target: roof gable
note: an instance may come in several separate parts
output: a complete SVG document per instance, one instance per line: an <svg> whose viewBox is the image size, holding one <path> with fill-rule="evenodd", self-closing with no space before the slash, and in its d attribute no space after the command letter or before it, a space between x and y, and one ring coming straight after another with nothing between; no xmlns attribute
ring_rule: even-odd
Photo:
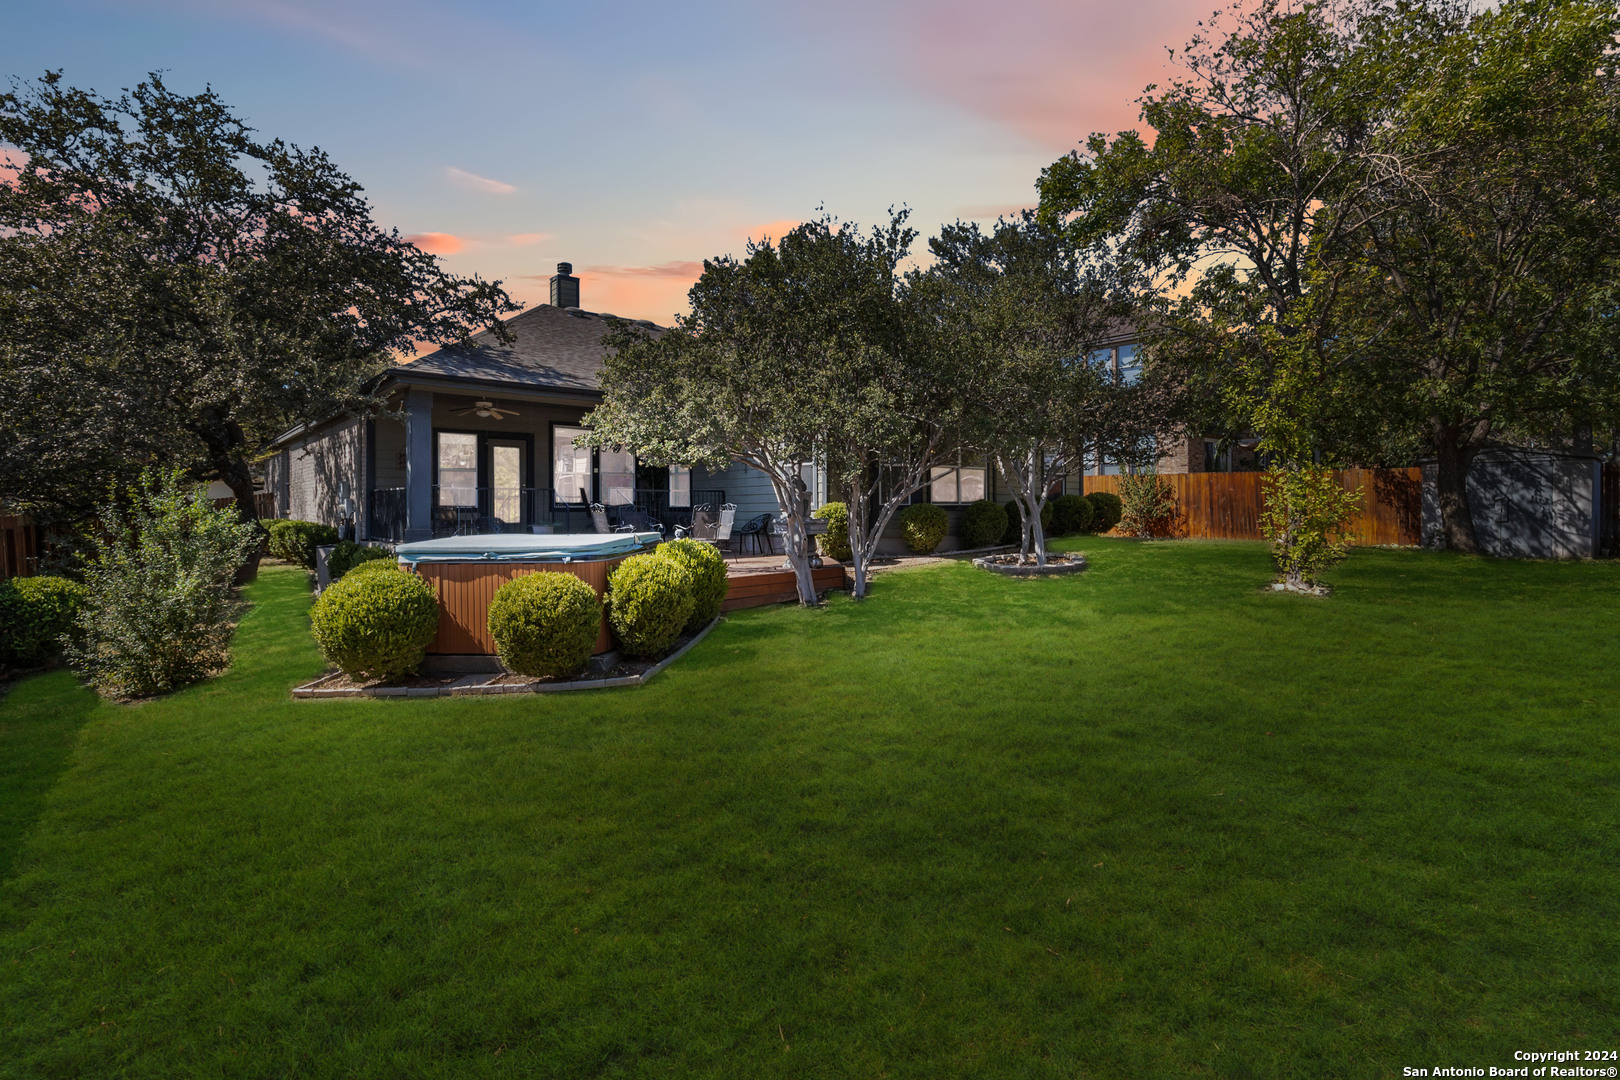
<svg viewBox="0 0 1620 1080"><path fill-rule="evenodd" d="M598 391L606 352L601 338L609 332L609 315L541 303L505 322L514 339L510 344L500 344L490 330L479 333L464 344L451 345L394 367L388 374L406 378L414 374L580 391ZM663 328L644 320L627 320L661 333Z"/></svg>

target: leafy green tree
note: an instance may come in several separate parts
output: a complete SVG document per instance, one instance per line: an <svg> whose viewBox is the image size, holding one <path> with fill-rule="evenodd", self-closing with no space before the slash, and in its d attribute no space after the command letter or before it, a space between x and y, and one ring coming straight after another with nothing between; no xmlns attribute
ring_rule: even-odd
<svg viewBox="0 0 1620 1080"><path fill-rule="evenodd" d="M603 377L604 402L587 417L593 444L633 446L647 461L721 468L738 461L768 476L787 524L788 558L795 569L801 603L816 603L805 526L811 510L805 476L820 463L849 507L848 531L859 596L865 592L866 569L883 529L908 496L928 481L930 466L955 445L950 440L961 400L929 336L934 331L909 303L896 269L914 235L901 212L869 234L825 216L799 226L777 241L750 244L746 259L709 259L690 294L692 313L657 338L624 324L607 338L612 350Z"/></svg>
<svg viewBox="0 0 1620 1080"><path fill-rule="evenodd" d="M0 178L0 430L0 490L28 510L77 516L93 506L112 479L136 473L147 463L182 466L197 478L219 478L232 487L242 519L254 519L252 467L271 439L296 424L380 408L364 382L415 341L450 342L497 322L516 307L497 284L447 275L435 258L375 224L359 186L318 151L258 138L210 89L191 97L173 92L157 74L114 99L66 86L55 71L0 96L0 139L8 163Z"/></svg>
<svg viewBox="0 0 1620 1080"><path fill-rule="evenodd" d="M1479 550L1465 480L1476 454L1494 441L1590 447L1588 433L1620 418L1620 346L1613 282L1620 278L1620 8L1591 0L1510 0L1480 11L1418 4L1366 14L1359 26L1363 61L1375 75L1392 67L1418 73L1395 84L1404 92L1389 122L1372 133L1366 153L1377 171L1347 205L1353 245L1332 249L1324 275L1341 290L1334 350L1348 359L1358 396L1417 437L1436 462L1438 502L1445 545L1464 552Z"/></svg>
<svg viewBox="0 0 1620 1080"><path fill-rule="evenodd" d="M1099 266L1087 266L1070 240L1027 215L1016 221L1001 220L988 234L973 223L949 225L929 243L936 259L927 276L947 350L968 360L963 388L967 401L965 441L990 456L1020 511L1021 557L1046 565L1046 539L1042 519L1054 480L1081 466L1089 454L1102 453L1117 460L1141 458L1152 436L1171 427L1169 411L1151 405L1168 399L1152 392L1158 385L1123 386L1088 357L1117 330L1128 310L1116 301Z"/></svg>
<svg viewBox="0 0 1620 1080"><path fill-rule="evenodd" d="M1299 461L1384 460L1409 448L1436 455L1445 537L1453 548L1476 550L1464 479L1471 459L1488 442L1613 421L1615 393L1612 303L1617 228L1616 177L1615 8L1588 0L1513 0L1485 13L1451 0L1407 0L1389 7L1362 0L1334 8L1265 1L1231 9L1232 29L1195 37L1180 58L1184 74L1141 100L1154 137L1098 135L1042 173L1041 214L1081 242L1112 253L1141 302L1158 309L1156 354L1205 382L1205 400L1232 404L1221 419L1228 429L1257 424L1259 406L1277 405L1300 425L1284 438L1309 448ZM1318 410L1308 414L1282 398L1308 385Z"/></svg>

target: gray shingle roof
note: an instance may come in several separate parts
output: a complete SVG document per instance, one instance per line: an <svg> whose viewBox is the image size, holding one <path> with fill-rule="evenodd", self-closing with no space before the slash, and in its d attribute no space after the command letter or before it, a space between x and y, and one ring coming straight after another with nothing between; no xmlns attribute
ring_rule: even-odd
<svg viewBox="0 0 1620 1080"><path fill-rule="evenodd" d="M538 304L505 323L515 338L510 344L499 344L488 330L476 335L466 344L451 345L394 368L389 374L407 378L414 374L475 379L487 382L507 382L521 386L598 391L606 351L600 340L609 330L608 315ZM639 321L641 325L653 328L651 322Z"/></svg>

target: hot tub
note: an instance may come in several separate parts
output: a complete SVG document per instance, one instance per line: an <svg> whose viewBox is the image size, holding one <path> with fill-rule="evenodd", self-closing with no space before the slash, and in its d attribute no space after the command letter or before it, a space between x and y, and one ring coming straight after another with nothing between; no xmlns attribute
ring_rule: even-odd
<svg viewBox="0 0 1620 1080"><path fill-rule="evenodd" d="M488 606L499 586L515 577L534 572L571 573L593 587L600 598L606 591L608 574L628 556L652 549L660 540L658 533L543 535L508 533L450 537L397 545L396 557L434 587L439 601L440 616L437 636L427 649L430 654L492 656L497 652L487 628ZM603 653L613 646L605 614L594 651Z"/></svg>

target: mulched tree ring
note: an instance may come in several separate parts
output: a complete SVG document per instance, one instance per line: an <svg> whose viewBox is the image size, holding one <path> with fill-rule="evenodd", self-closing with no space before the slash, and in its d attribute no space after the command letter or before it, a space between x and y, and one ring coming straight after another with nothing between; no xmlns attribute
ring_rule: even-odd
<svg viewBox="0 0 1620 1080"><path fill-rule="evenodd" d="M1048 554L1046 566L1039 566L1032 561L1023 561L1017 553L979 557L973 560L973 565L988 572L1011 577L1050 577L1074 574L1087 570L1088 563L1084 554Z"/></svg>

